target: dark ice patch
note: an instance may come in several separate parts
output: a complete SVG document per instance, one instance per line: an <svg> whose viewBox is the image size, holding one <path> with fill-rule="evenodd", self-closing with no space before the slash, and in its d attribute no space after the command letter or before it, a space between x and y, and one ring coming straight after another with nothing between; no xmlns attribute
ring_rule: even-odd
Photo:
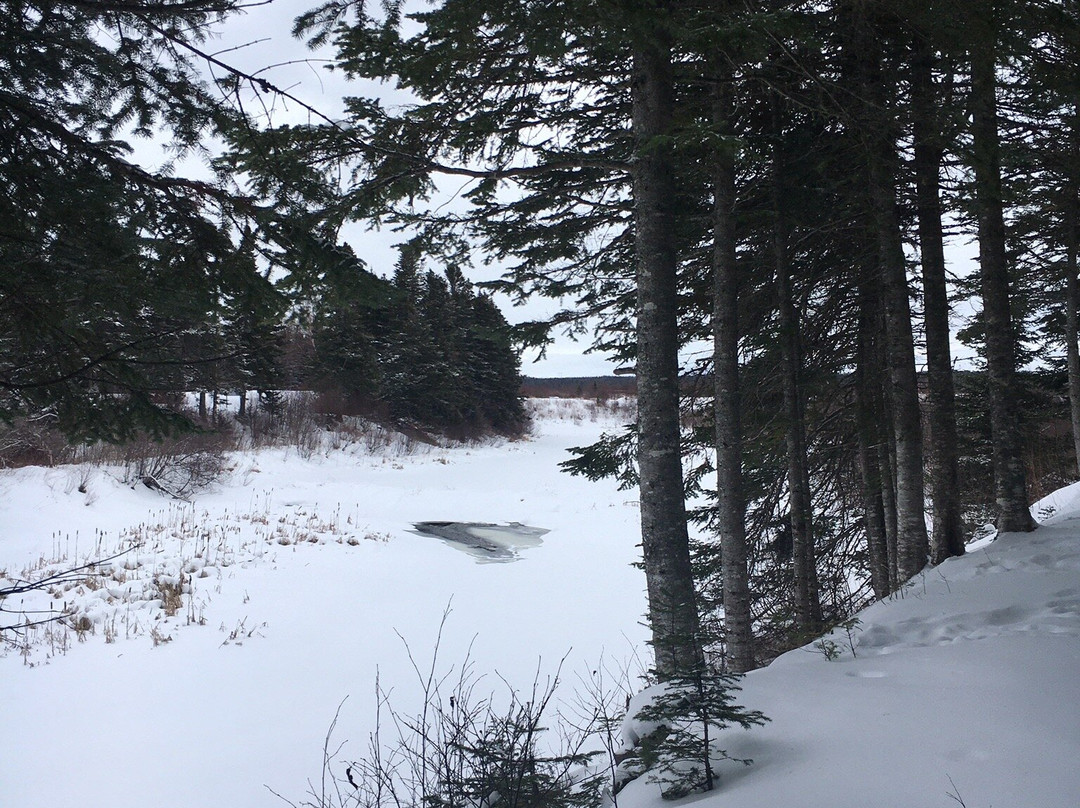
<svg viewBox="0 0 1080 808"><path fill-rule="evenodd" d="M421 535L434 536L482 561L507 562L517 560L520 556L518 550L539 546L542 542L541 536L549 531L543 528L533 527L514 522L505 524L440 521L414 522L414 532Z"/></svg>

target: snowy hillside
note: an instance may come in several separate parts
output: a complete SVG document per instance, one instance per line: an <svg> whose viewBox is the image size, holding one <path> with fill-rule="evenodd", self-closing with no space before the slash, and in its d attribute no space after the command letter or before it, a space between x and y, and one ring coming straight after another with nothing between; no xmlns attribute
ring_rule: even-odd
<svg viewBox="0 0 1080 808"><path fill-rule="evenodd" d="M853 626L788 654L744 678L740 701L773 719L763 728L725 730L716 744L734 758L753 758L753 766L722 762L719 790L695 803L703 808L771 808L794 805L836 808L925 808L964 805L968 808L1074 808L1080 804L1080 571L1080 509L1031 534L1009 534L919 576L896 596L865 609ZM620 794L620 808L660 806L656 785L638 780ZM1058 499L1080 499L1080 485L1060 493Z"/></svg>
<svg viewBox="0 0 1080 808"><path fill-rule="evenodd" d="M55 603L77 607L81 633L34 632L29 643L2 650L0 806L16 808L186 806L244 808L284 805L268 788L298 802L321 771L324 736L344 698L334 743L349 741L341 755L361 754L374 724L375 676L405 710L419 696L404 640L421 663L430 657L442 615L451 604L439 657L448 667L470 657L477 671L496 672L519 689L562 666L569 684L603 668L638 673L646 655L642 574L630 565L638 558L635 495L558 472L567 446L584 444L630 416L618 411L594 420L579 404L547 403L535 438L525 442L373 454L360 449L302 458L280 449L237 455L227 481L189 504L170 502L154 491L120 485L103 470L32 468L0 472L0 575L23 577L142 542L140 549L116 558L103 587L55 588ZM893 599L869 608L850 629L786 655L746 678L740 702L772 719L766 727L724 732L718 746L754 765L722 765L719 791L687 801L709 807L925 808L963 804L970 808L1074 808L1080 801L1080 529L1080 488L1060 492L1035 509L1049 524L1032 535L1006 536L924 575ZM549 530L510 563L488 563L439 539L412 533L414 523L441 520L523 525ZM622 808L660 808L656 787L643 778L618 795Z"/></svg>

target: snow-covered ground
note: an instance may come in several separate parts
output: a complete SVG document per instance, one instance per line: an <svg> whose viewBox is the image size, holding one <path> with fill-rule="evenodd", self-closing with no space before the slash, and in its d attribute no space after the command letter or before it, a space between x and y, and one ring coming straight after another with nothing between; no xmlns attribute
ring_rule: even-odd
<svg viewBox="0 0 1080 808"><path fill-rule="evenodd" d="M124 487L102 470L32 468L0 472L0 573L15 578L117 551L137 540L142 547L117 559L101 588L55 588L56 604L77 607L82 636L42 630L0 658L0 807L227 807L283 805L266 787L298 802L321 775L323 738L343 699L334 742L350 741L342 756L360 755L373 728L375 675L405 713L419 694L403 639L418 659L427 660L449 603L439 656L446 667L470 657L477 671L495 672L521 689L562 663L568 683L602 667L638 672L647 653L641 615L645 609L634 494L558 472L568 446L585 444L627 416L593 420L572 405L548 403L531 441L403 453L333 452L306 460L280 448L235 456L228 479L190 504L171 503L153 490ZM1035 509L1049 524L1031 535L1008 536L926 573L895 598L867 609L850 630L788 654L744 679L740 702L772 719L764 728L724 731L719 744L733 756L754 758L751 767L722 765L719 791L689 801L732 807L928 808L932 806L1074 808L1080 804L1080 492L1065 490ZM512 563L491 564L410 530L419 521L516 522L550 531ZM658 808L657 787L640 779L618 795L622 808Z"/></svg>
<svg viewBox="0 0 1080 808"><path fill-rule="evenodd" d="M1071 519L1029 534L1009 534L918 576L900 593L861 612L857 623L783 656L743 680L738 702L771 718L763 728L723 730L716 744L734 758L752 758L753 766L722 762L719 790L702 802L725 808L771 808L794 805L827 808L923 808L964 805L968 808L1076 808L1080 803L1080 513L1074 510ZM620 794L620 808L656 807L657 785L638 780ZM1067 498L1080 502L1079 483Z"/></svg>
<svg viewBox="0 0 1080 808"><path fill-rule="evenodd" d="M363 452L302 459L281 448L238 456L228 481L187 506L140 486L132 490L96 469L88 481L77 467L0 471L0 570L13 577L46 561L70 562L111 553L133 538L144 542L140 550L115 560L116 572L100 590L60 592L56 603L75 603L92 624L84 639L52 640L39 631L27 653L9 647L0 661L0 807L74 806L222 808L281 804L265 787L299 800L321 772L323 737L343 698L338 736L362 747L371 729L376 671L404 710L415 696L415 681L403 640L420 660L430 656L443 613L450 606L439 657L449 666L470 655L477 670L496 672L522 689L531 684L538 668L553 673L563 656L568 677L596 667L601 655L620 664L645 652L643 577L630 563L638 556L635 495L559 472L566 447L587 442L628 414L593 421L577 402L552 404L531 441L373 456ZM437 539L411 533L414 521L518 522L550 530L515 563L485 564ZM162 584L180 582L190 589L171 618L160 609Z"/></svg>

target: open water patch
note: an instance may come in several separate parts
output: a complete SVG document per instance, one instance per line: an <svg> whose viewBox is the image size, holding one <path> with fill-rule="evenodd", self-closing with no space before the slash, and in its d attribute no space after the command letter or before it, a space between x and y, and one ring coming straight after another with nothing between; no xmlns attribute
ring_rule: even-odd
<svg viewBox="0 0 1080 808"><path fill-rule="evenodd" d="M420 535L437 537L449 545L470 555L483 562L508 562L518 560L522 550L542 545L542 537L549 529L529 526L516 522L503 524L443 521L426 521L414 523L414 532Z"/></svg>

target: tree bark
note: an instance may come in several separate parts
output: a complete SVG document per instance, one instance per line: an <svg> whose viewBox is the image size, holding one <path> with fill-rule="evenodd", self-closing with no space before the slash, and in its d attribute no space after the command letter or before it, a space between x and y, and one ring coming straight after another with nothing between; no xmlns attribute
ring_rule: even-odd
<svg viewBox="0 0 1080 808"><path fill-rule="evenodd" d="M882 474L880 449L883 441L880 426L884 421L881 380L876 342L877 328L877 293L864 270L860 277L859 295L860 299L857 356L855 379L856 412L858 436L858 456L864 519L872 587L877 598L882 599L893 591L889 560L889 550L884 493L886 481Z"/></svg>
<svg viewBox="0 0 1080 808"><path fill-rule="evenodd" d="M895 205L895 190L879 177L872 185L883 253L883 289L885 301L887 371L892 393L896 461L897 573L900 581L906 581L924 568L928 557L928 541L925 524L921 422L906 272Z"/></svg>
<svg viewBox="0 0 1080 808"><path fill-rule="evenodd" d="M992 0L974 4L977 12L972 18L973 38L971 57L972 158L974 169L980 252L981 287L992 439L992 453L998 530L1005 532L1033 530L1036 526L1029 509L1024 466L1020 451L1019 421L1015 403L1016 346L1010 307L1010 292L1001 182L995 75L996 34Z"/></svg>
<svg viewBox="0 0 1080 808"><path fill-rule="evenodd" d="M932 514L931 562L937 565L949 557L963 555L964 545L960 509L955 395L951 362L949 318L940 193L940 168L943 152L936 112L936 94L933 82L933 53L925 37L916 33L912 81L912 105L917 212L924 297L924 315L927 362L929 450Z"/></svg>
<svg viewBox="0 0 1080 808"><path fill-rule="evenodd" d="M661 18L648 34L639 36L633 52L632 120L636 154L632 171L636 249L637 302L638 462L642 541L656 672L661 681L701 672L703 661L687 531L680 446L677 299L677 260L673 208L675 195L671 138L674 115L674 102L671 47Z"/></svg>
<svg viewBox="0 0 1080 808"><path fill-rule="evenodd" d="M896 446L895 433L891 426L894 423L892 393L885 385L882 389L883 415L881 440L878 446L879 465L882 477L882 493L885 518L886 546L890 591L896 590L902 582L898 570L898 545L899 523L897 500Z"/></svg>
<svg viewBox="0 0 1080 808"><path fill-rule="evenodd" d="M908 285L900 219L897 208L896 181L898 158L895 133L896 124L888 103L891 92L881 68L880 51L882 45L864 8L858 7L855 14L854 57L860 65L862 102L858 113L861 133L864 140L870 200L879 248L885 321L885 345L887 372L891 391L896 458L897 572L900 581L906 581L924 568L928 560L929 544L925 526L921 413L919 402Z"/></svg>
<svg viewBox="0 0 1080 808"><path fill-rule="evenodd" d="M773 258L779 318L782 387L785 412L788 475L789 511L793 542L794 608L796 624L800 631L810 634L821 626L821 610L818 589L807 453L803 392L801 376L802 355L798 315L794 302L788 248L789 226L784 207L784 156L779 140L782 132L782 100L773 97L773 132L774 140L772 180L773 231L772 236Z"/></svg>
<svg viewBox="0 0 1080 808"><path fill-rule="evenodd" d="M881 489L885 522L886 556L890 591L895 591L899 585L897 550L898 542L898 522L896 480L896 445L895 432L891 425L895 422L893 392L888 382L885 370L887 366L886 351L884 346L885 336L884 316L881 310L880 271L875 271L876 284L873 288L877 295L875 302L877 321L874 366L875 392L878 397L881 417L877 425L878 435L877 451L881 482Z"/></svg>
<svg viewBox="0 0 1080 808"><path fill-rule="evenodd" d="M1080 475L1080 346L1077 341L1080 330L1080 281L1078 277L1078 251L1080 247L1080 99L1074 105L1069 137L1069 160L1066 175L1064 199L1065 216L1066 276L1066 330L1065 337L1071 421L1076 463Z"/></svg>
<svg viewBox="0 0 1080 808"><path fill-rule="evenodd" d="M717 151L714 184L714 291L713 308L715 429L717 457L717 527L721 549L723 585L723 600L727 666L732 672L743 673L754 667L753 638L745 524L745 505L742 487L742 442L738 339L738 278L736 257L735 204L735 151L731 123L731 73L718 77L714 106L714 126L725 139Z"/></svg>

